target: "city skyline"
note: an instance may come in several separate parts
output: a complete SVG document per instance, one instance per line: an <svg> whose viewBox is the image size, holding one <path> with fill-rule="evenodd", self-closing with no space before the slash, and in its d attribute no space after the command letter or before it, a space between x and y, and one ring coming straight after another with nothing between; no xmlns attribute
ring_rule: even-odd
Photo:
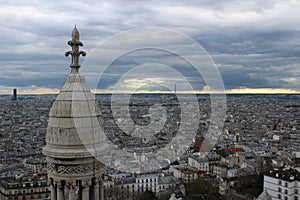
<svg viewBox="0 0 300 200"><path fill-rule="evenodd" d="M65 42L70 36L70 32L76 23L80 31L85 50L88 54L100 43L116 34L136 28L153 27L161 27L178 31L190 37L204 47L217 66L223 79L225 87L227 93L300 93L300 71L299 67L300 59L300 42L299 35L300 15L297 11L300 2L294 1L267 1L263 3L256 1L247 2L237 1L209 2L211 1L192 2L166 1L162 3L156 0L152 3L140 1L128 2L119 0L99 3L95 1L53 2L41 3L37 1L17 1L3 2L0 7L1 30L0 35L2 39L1 64L0 94L12 94L12 88L18 88L18 94L34 94L57 93L69 71L70 58L64 58L64 52L70 50ZM208 88L203 85L192 91L181 89L178 83L177 93L208 93ZM108 93L114 85L112 80L104 81L96 92ZM116 64L119 68L114 68L108 72L109 77L118 78L117 74L120 68L130 63L121 61ZM167 92L154 88L145 87L138 92ZM130 79L127 83L143 86L144 82L138 80ZM91 72L83 65L81 71L88 79ZM170 81L170 77L164 77L158 81ZM187 72L186 76L192 81L194 77ZM156 55L157 60L164 59L163 55ZM173 58L168 56L172 67Z"/></svg>

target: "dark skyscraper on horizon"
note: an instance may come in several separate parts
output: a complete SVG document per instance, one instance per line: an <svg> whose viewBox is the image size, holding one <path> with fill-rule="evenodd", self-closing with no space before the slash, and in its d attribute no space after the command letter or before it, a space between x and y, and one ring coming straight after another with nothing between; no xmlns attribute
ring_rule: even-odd
<svg viewBox="0 0 300 200"><path fill-rule="evenodd" d="M17 100L17 89L13 89L13 96L12 100Z"/></svg>

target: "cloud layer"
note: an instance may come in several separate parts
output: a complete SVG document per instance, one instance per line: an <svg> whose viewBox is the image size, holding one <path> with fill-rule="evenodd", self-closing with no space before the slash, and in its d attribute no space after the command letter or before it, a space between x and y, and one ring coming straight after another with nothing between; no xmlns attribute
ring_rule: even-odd
<svg viewBox="0 0 300 200"><path fill-rule="evenodd" d="M218 67L224 80L225 88L229 91L236 91L245 88L252 88L254 92L261 88L268 88L272 91L300 91L300 14L298 10L300 2L296 0L285 1L277 0L267 0L262 2L257 0L245 1L238 0L212 1L207 0L195 1L128 1L122 0L100 1L93 0L79 1L40 1L36 0L28 1L16 0L12 1L1 1L0 8L0 35L2 48L0 50L0 82L1 88L29 88L33 85L38 88L49 88L51 91L62 86L65 77L69 72L68 66L71 58L64 58L64 52L70 50L66 44L75 23L79 27L81 38L85 45L83 49L88 53L100 42L120 32L135 28L140 28L152 26L170 28L188 35L204 47ZM132 54L116 62L114 68L107 72L109 78L101 83L98 89L102 91L112 87L117 82L122 70L141 57L136 57ZM168 59L169 65L177 69L192 81L196 79L192 69L176 62L172 56L153 52L153 57L158 61ZM201 78L197 81L198 91L206 85ZM83 66L82 72L92 77L93 71L85 71ZM6 90L1 90L0 93L6 93ZM174 38L170 38L171 45Z"/></svg>

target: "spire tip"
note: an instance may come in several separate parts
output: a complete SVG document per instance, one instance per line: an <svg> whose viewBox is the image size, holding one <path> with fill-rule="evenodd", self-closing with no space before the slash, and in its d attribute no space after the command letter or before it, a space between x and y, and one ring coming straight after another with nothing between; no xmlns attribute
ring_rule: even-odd
<svg viewBox="0 0 300 200"><path fill-rule="evenodd" d="M80 55L84 56L87 54L83 51L80 51L79 48L79 46L83 46L83 44L79 39L80 35L78 29L76 27L76 23L75 26L72 32L72 40L68 41L68 46L69 44L72 48L72 50L65 53L66 57L67 56L71 55L72 57L72 62L70 67L72 68L72 73L77 73L80 67L79 61L79 57Z"/></svg>

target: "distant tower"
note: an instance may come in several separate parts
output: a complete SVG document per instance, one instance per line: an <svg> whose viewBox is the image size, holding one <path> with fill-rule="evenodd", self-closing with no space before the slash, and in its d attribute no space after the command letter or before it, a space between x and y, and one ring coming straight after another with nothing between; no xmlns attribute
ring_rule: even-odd
<svg viewBox="0 0 300 200"><path fill-rule="evenodd" d="M49 118L46 136L46 145L43 149L43 153L47 156L48 177L51 190L51 200L62 200L66 199L73 200L102 200L104 196L103 191L102 179L101 178L104 172L104 168L103 164L96 160L87 149L99 146L99 131L101 130L99 121L101 114L93 96L87 86L84 77L79 74L79 55L85 56L85 52L79 50L79 46L83 46L83 44L79 39L79 33L75 25L72 34L72 40L67 43L72 47L72 51L66 52L66 56L72 55L71 72L67 77L65 83L52 106L49 114Z"/></svg>
<svg viewBox="0 0 300 200"><path fill-rule="evenodd" d="M176 94L176 85L175 83L174 90L175 96Z"/></svg>
<svg viewBox="0 0 300 200"><path fill-rule="evenodd" d="M17 89L13 89L13 96L12 100L17 100Z"/></svg>

